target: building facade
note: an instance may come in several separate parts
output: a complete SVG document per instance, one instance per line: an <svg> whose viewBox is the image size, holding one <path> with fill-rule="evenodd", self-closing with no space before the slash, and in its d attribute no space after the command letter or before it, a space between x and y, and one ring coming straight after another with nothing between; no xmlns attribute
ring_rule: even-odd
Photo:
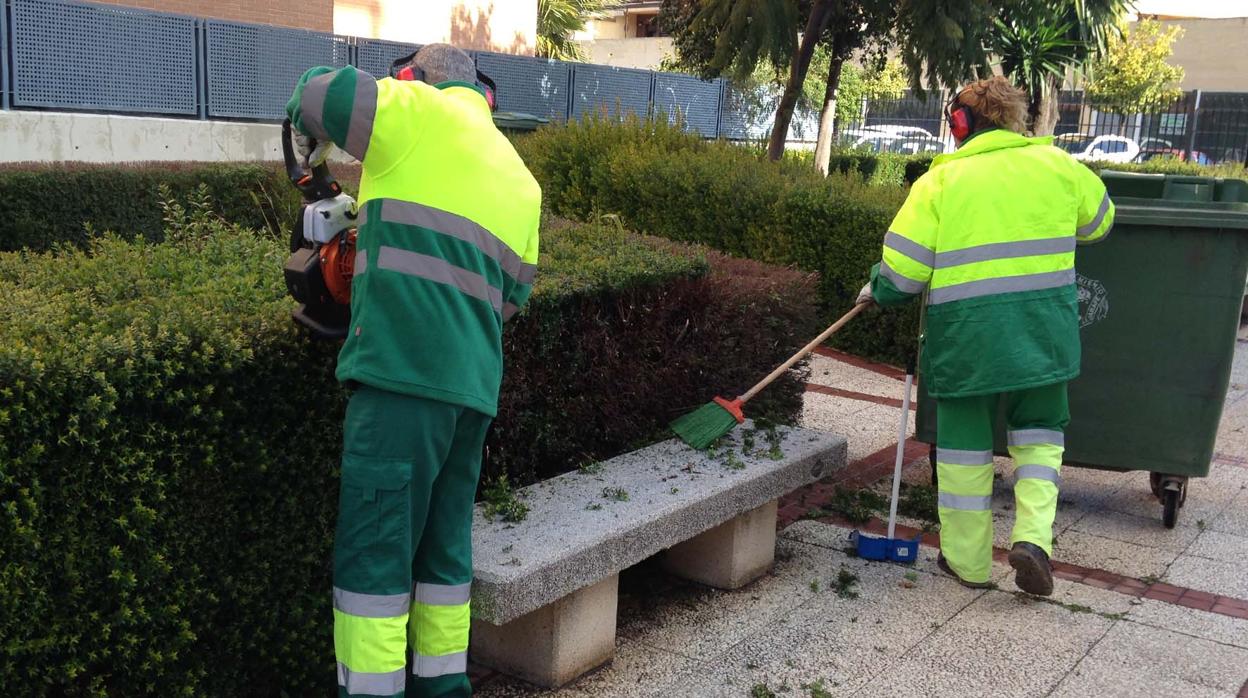
<svg viewBox="0 0 1248 698"><path fill-rule="evenodd" d="M243 0L95 0L103 3L235 21L268 24L363 37L422 44L436 42L451 43L466 49L526 55L533 55L536 44L537 0L267 0L263 2Z"/></svg>
<svg viewBox="0 0 1248 698"><path fill-rule="evenodd" d="M672 53L672 40L666 36L659 25L658 19L661 3L656 0L627 1L588 23L585 31L575 37L587 50L589 62L615 66L648 69L657 69L664 57Z"/></svg>

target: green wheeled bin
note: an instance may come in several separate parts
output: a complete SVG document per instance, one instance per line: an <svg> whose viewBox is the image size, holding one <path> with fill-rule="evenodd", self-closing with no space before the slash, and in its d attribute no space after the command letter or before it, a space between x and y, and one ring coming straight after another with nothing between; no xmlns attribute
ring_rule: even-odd
<svg viewBox="0 0 1248 698"><path fill-rule="evenodd" d="M1162 505L1165 526L1173 527L1185 498L1188 478L1208 475L1229 381L1248 272L1248 181L1202 177L1105 172L1102 178L1117 209L1113 232L1101 243L1078 248L1076 259L1082 346L1082 373L1068 388L1072 420L1065 435L1067 465L1122 471L1148 471L1152 489ZM936 404L927 394L920 375L916 438L934 446L936 439ZM1003 415L998 424L995 449L999 455L1007 455Z"/></svg>

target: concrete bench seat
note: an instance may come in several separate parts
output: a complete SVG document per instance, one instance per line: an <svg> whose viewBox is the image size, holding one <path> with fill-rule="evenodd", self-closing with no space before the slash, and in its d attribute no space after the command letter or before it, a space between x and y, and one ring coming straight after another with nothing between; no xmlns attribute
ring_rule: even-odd
<svg viewBox="0 0 1248 698"><path fill-rule="evenodd" d="M718 588L736 589L764 575L774 561L777 500L786 493L825 476L846 463L846 439L829 433L783 428L777 432L778 452L772 451L764 433L754 434L754 455L742 455L742 445L752 428L749 422L725 439L718 459L689 449L677 440L668 441L527 487L518 493L530 511L517 525L487 520L479 504L473 529L474 560L472 660L547 688L561 686L611 660L615 645L618 572L665 551L664 568L677 575Z"/></svg>

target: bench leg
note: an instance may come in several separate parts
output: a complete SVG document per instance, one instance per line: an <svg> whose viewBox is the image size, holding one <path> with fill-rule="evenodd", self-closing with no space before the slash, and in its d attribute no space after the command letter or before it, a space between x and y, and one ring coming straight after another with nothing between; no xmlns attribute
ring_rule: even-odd
<svg viewBox="0 0 1248 698"><path fill-rule="evenodd" d="M757 579L767 572L774 560L776 543L777 501L773 501L738 516L714 528L669 549L664 556L664 566L671 573L687 579L721 589L737 589Z"/></svg>
<svg viewBox="0 0 1248 698"><path fill-rule="evenodd" d="M469 653L473 661L546 688L558 688L610 661L614 655L618 591L618 573L501 626L473 620Z"/></svg>

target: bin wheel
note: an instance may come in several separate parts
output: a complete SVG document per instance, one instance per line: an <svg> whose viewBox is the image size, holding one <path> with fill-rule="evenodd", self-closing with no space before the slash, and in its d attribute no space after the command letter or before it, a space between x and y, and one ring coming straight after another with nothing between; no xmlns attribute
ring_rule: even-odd
<svg viewBox="0 0 1248 698"><path fill-rule="evenodd" d="M933 489L938 489L937 447L934 444L930 446L929 453L929 458L931 470L931 482Z"/></svg>
<svg viewBox="0 0 1248 698"><path fill-rule="evenodd" d="M1180 508L1180 495L1179 491L1172 489L1168 489L1163 492L1162 498L1163 508L1163 523L1166 528L1172 529L1176 526L1179 506Z"/></svg>

